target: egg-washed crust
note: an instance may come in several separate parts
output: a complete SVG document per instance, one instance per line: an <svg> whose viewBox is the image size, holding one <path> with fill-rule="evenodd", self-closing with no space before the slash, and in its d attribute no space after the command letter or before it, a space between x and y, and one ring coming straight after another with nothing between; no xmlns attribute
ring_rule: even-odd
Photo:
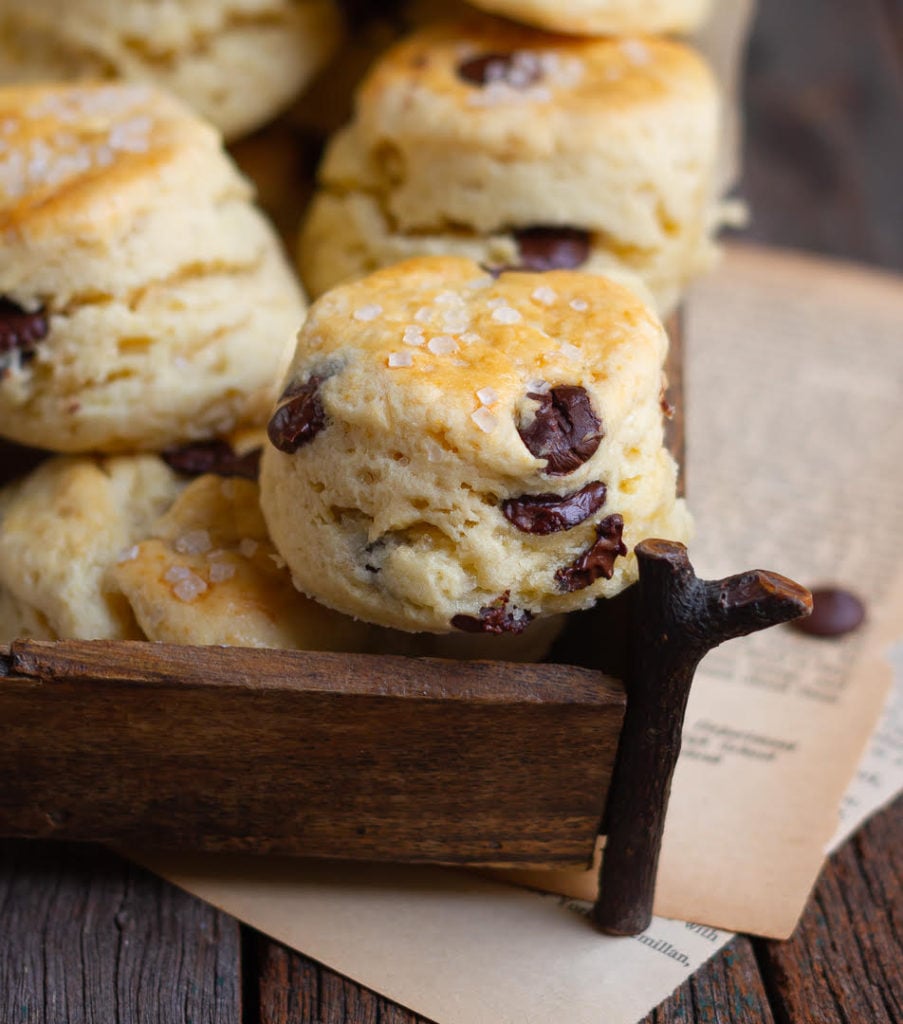
<svg viewBox="0 0 903 1024"><path fill-rule="evenodd" d="M501 15L551 31L587 35L616 35L632 33L682 33L695 31L703 24L711 9L711 0L568 0L567 4L556 0L470 0L474 5L488 12Z"/></svg>

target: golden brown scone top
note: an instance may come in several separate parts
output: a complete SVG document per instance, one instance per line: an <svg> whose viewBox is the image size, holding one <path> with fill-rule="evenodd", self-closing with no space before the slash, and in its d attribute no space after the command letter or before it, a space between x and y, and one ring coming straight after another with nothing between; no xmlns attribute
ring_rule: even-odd
<svg viewBox="0 0 903 1024"><path fill-rule="evenodd" d="M246 189L237 173L223 161L208 162L210 153L220 150L219 135L174 99L147 85L114 83L55 86L13 86L0 89L0 231L27 232L31 235L63 231L98 231L152 199L156 189L179 167L180 176L190 177L192 167L214 177L209 186L215 191L217 178L232 179L235 188Z"/></svg>

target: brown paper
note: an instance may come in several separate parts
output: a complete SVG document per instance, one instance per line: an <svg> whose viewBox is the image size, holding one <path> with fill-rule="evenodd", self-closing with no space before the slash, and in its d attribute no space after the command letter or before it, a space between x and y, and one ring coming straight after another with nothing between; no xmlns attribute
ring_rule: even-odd
<svg viewBox="0 0 903 1024"><path fill-rule="evenodd" d="M788 627L722 647L706 659L693 687L684 730L684 752L675 775L662 852L655 909L660 914L776 937L790 935L820 866L824 848L837 827L837 808L887 693L890 669L881 653L893 623L903 624L903 591L892 596L893 575L901 571L899 507L903 506L903 479L896 468L903 453L903 369L898 341L903 299L898 279L816 260L739 248L719 275L702 285L690 306L688 368L689 493L697 515L697 538L690 551L699 574L717 577L746 566L774 568L808 584L840 583L869 598L873 608L886 607L885 620L862 633L831 642L803 637ZM586 899L596 896L596 872L510 872L505 877Z"/></svg>

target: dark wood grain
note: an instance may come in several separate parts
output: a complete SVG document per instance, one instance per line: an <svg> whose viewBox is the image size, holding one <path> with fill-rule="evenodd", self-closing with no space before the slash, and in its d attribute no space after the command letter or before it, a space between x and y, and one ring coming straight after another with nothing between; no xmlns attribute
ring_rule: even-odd
<svg viewBox="0 0 903 1024"><path fill-rule="evenodd" d="M686 984L682 986L646 1019L650 1024L773 1024L774 1020L752 944L746 937L737 937L707 962Z"/></svg>
<svg viewBox="0 0 903 1024"><path fill-rule="evenodd" d="M753 213L748 235L760 241L903 268L903 130L903 57L900 50L902 10L898 0L792 0L762 0L750 46L745 103L747 134L743 191Z"/></svg>
<svg viewBox="0 0 903 1024"><path fill-rule="evenodd" d="M430 1024L427 1020L352 982L331 970L256 933L251 933L252 940L256 945L259 985L256 995L259 1009L259 1024L343 1024L350 1020L360 1024Z"/></svg>
<svg viewBox="0 0 903 1024"><path fill-rule="evenodd" d="M7 1024L111 1024L129 1021L158 1021L170 1024L236 1024L240 1019L239 928L236 921L99 848L0 841L0 1020Z"/></svg>
<svg viewBox="0 0 903 1024"><path fill-rule="evenodd" d="M0 661L0 720L6 723L0 754L0 835L106 841L128 846L152 841L161 848L244 851L375 860L538 866L590 863L616 753L625 700L620 684L596 672L567 666L445 661L366 655L187 647L140 643L18 641Z"/></svg>
<svg viewBox="0 0 903 1024"><path fill-rule="evenodd" d="M881 815L871 820L831 858L790 941L783 943L758 943L759 957L770 996L780 1021L808 1020L814 1007L818 1008L817 1024L845 1024L862 1021L871 1024L899 1024L903 1019L903 818L903 796Z"/></svg>

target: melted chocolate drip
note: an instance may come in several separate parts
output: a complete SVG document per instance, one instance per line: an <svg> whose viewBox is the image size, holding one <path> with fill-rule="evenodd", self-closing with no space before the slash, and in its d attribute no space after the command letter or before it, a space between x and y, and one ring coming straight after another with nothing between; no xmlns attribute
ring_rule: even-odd
<svg viewBox="0 0 903 1024"><path fill-rule="evenodd" d="M601 482L592 482L580 490L566 495L544 494L526 495L504 501L501 506L502 514L520 531L537 535L545 535L569 529L583 522L602 507L606 499L606 485Z"/></svg>
<svg viewBox="0 0 903 1024"><path fill-rule="evenodd" d="M523 632L532 619L532 613L518 608L507 608L511 592L507 591L490 605L480 609L477 617L460 614L453 617L451 621L452 626L465 632L497 635L506 634L519 634Z"/></svg>
<svg viewBox="0 0 903 1024"><path fill-rule="evenodd" d="M532 421L517 425L518 433L528 450L537 458L547 460L546 474L558 476L572 473L593 456L604 435L601 421L595 414L588 394L582 386L560 385L543 394L530 393L526 396L539 404Z"/></svg>
<svg viewBox="0 0 903 1024"><path fill-rule="evenodd" d="M162 454L164 461L175 471L188 476L198 476L206 474L213 474L225 477L239 477L251 480L258 480L261 448L257 447L241 455L237 454L227 442L220 440L214 440L167 449Z"/></svg>
<svg viewBox="0 0 903 1024"><path fill-rule="evenodd" d="M611 579L616 558L627 554L627 547L622 543L623 519L618 513L604 518L596 527L596 541L572 563L556 572L555 579L562 591L571 592L589 587L599 578Z"/></svg>
<svg viewBox="0 0 903 1024"><path fill-rule="evenodd" d="M280 398L281 404L268 422L267 432L270 442L279 450L288 454L292 454L315 438L326 425L325 413L319 395L319 387L323 379L313 375L306 383L289 386Z"/></svg>

